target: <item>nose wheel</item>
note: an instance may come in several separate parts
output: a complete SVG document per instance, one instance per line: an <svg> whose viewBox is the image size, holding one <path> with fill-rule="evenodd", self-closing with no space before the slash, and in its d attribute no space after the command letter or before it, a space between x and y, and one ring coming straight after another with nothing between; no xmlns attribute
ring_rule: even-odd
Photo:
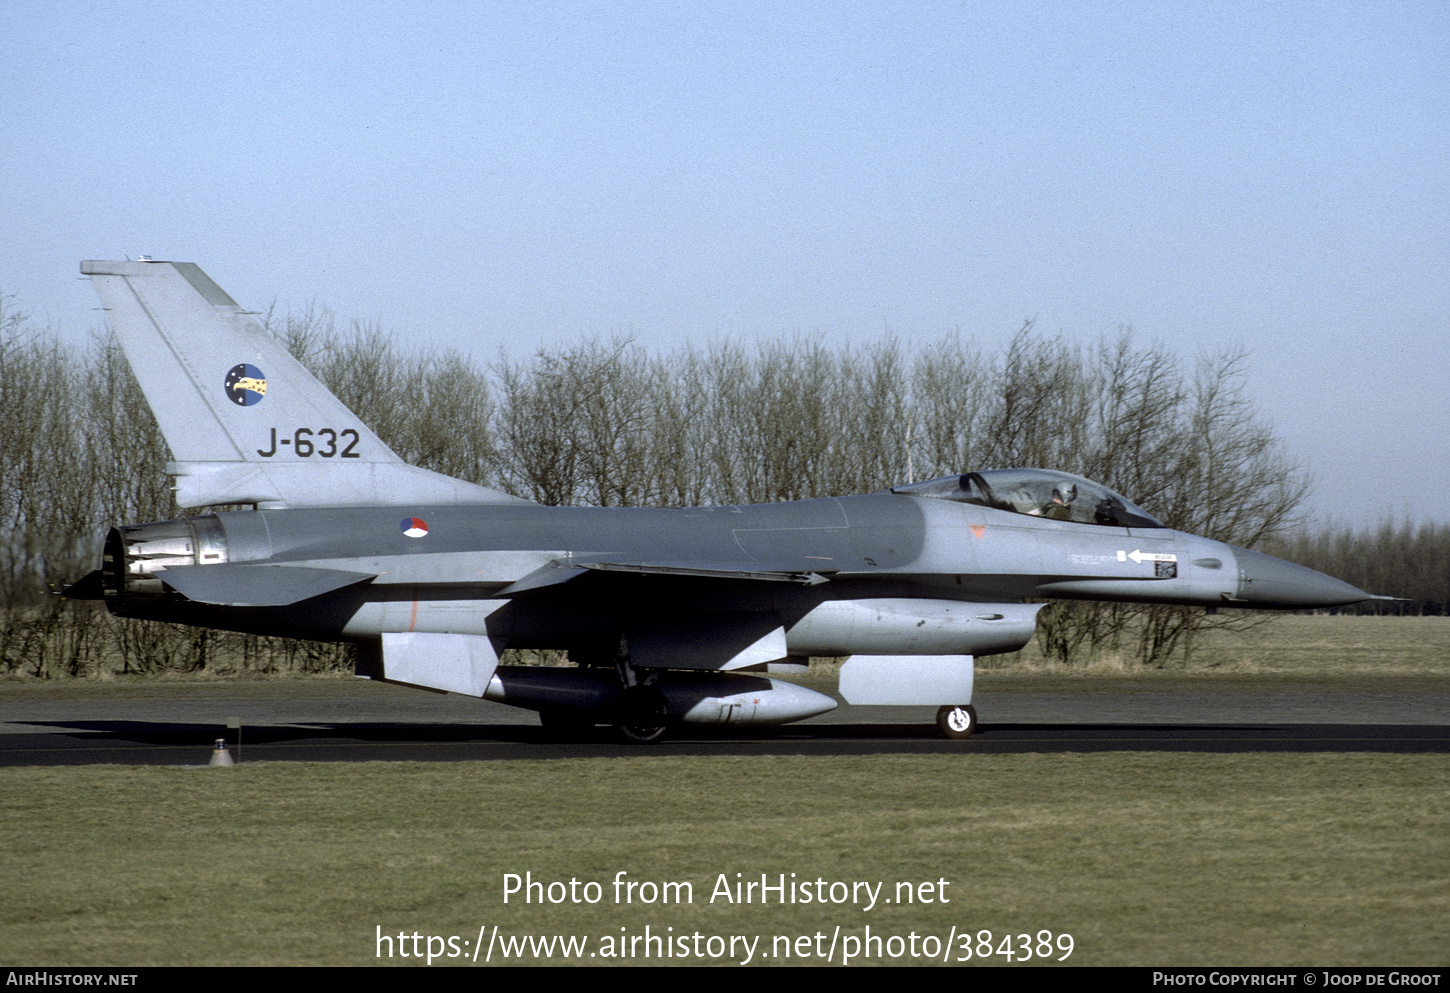
<svg viewBox="0 0 1450 993"><path fill-rule="evenodd" d="M938 711L936 721L938 729L944 737L953 740L963 740L972 735L977 728L978 721L975 709L970 705L942 706Z"/></svg>

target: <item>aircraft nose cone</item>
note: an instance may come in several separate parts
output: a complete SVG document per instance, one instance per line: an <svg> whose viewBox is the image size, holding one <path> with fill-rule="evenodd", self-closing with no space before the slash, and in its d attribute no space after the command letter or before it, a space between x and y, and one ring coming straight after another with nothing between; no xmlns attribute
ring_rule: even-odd
<svg viewBox="0 0 1450 993"><path fill-rule="evenodd" d="M1234 553L1240 572L1239 597L1253 606L1285 608L1308 608L1337 606L1373 599L1371 595L1347 583L1306 567L1298 565L1252 550L1235 548Z"/></svg>

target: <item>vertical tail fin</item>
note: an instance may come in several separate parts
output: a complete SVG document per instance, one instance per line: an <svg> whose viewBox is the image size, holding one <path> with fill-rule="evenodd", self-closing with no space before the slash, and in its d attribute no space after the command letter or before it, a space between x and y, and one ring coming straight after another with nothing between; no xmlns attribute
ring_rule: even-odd
<svg viewBox="0 0 1450 993"><path fill-rule="evenodd" d="M176 477L178 502L187 507L250 502L269 507L400 505L519 502L503 493L406 464L194 263L85 261L80 271L91 277L112 326L173 454L166 472Z"/></svg>

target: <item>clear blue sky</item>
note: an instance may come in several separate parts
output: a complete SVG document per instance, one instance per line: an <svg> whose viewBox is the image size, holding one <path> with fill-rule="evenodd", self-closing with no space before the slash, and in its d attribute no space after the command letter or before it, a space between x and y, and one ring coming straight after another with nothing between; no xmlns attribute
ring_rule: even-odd
<svg viewBox="0 0 1450 993"><path fill-rule="evenodd" d="M1321 480L1320 510L1356 523L1392 515L1450 520L1450 7L1443 3L713 4L7 2L3 6L7 54L0 67L0 149L5 175L0 286L40 320L79 337L98 324L91 288L76 278L79 259L144 255L196 262L248 306L326 304L346 318L378 319L404 342L463 348L482 360L625 330L646 347L807 331L831 341L930 340L956 328L995 348L1025 319L1088 342L1125 324L1191 360L1201 349L1249 348L1250 388L1292 455L1312 465Z"/></svg>

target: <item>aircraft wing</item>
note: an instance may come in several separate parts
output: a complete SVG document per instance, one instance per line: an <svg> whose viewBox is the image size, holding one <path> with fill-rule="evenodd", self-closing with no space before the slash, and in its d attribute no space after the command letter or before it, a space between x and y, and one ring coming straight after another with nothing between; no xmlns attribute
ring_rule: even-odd
<svg viewBox="0 0 1450 993"><path fill-rule="evenodd" d="M723 580L737 580L793 583L805 585L818 585L829 581L829 574L795 568L762 569L754 562L753 568L735 563L680 561L648 562L613 561L582 561L577 560L555 560L523 577L492 595L499 598L510 597L567 583L591 572L683 577Z"/></svg>
<svg viewBox="0 0 1450 993"><path fill-rule="evenodd" d="M582 568L596 571L707 578L799 583L807 585L817 585L829 581L827 576L819 572L789 568L781 569L747 569L728 563L658 562L632 562L601 561L578 563Z"/></svg>

